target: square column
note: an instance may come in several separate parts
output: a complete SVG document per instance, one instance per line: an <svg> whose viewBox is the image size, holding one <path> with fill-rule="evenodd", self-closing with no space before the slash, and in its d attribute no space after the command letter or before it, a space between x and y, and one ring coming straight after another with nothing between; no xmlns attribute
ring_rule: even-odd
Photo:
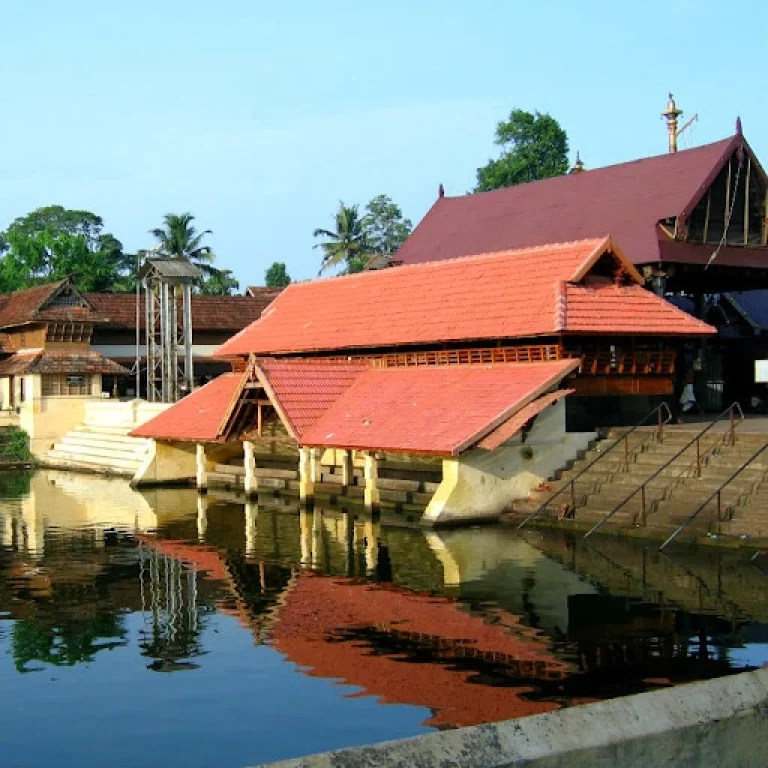
<svg viewBox="0 0 768 768"><path fill-rule="evenodd" d="M364 470L365 484L364 501L366 506L370 508L378 506L380 502L380 494L378 486L378 460L373 452L365 452L365 459Z"/></svg>
<svg viewBox="0 0 768 768"><path fill-rule="evenodd" d="M196 446L196 479L198 490L203 491L207 490L207 463L205 449L205 445L199 442Z"/></svg>
<svg viewBox="0 0 768 768"><path fill-rule="evenodd" d="M314 449L301 447L299 453L300 496L300 500L307 500L314 497L315 474L315 462L313 459L313 453Z"/></svg>
<svg viewBox="0 0 768 768"><path fill-rule="evenodd" d="M244 441L243 445L244 451L244 468L245 470L244 485L245 492L247 496L254 496L258 491L258 479L256 475L256 466L254 444L250 441Z"/></svg>
<svg viewBox="0 0 768 768"><path fill-rule="evenodd" d="M342 487L348 487L354 484L353 462L352 457L352 451L348 450L340 451L341 455L341 467Z"/></svg>

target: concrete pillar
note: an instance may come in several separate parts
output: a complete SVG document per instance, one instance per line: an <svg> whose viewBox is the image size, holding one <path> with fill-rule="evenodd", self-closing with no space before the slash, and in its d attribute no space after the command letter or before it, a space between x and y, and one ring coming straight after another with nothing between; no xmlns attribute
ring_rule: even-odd
<svg viewBox="0 0 768 768"><path fill-rule="evenodd" d="M380 524L378 520L369 519L364 523L365 539L365 550L366 572L369 576L375 573L378 563L378 542L380 531Z"/></svg>
<svg viewBox="0 0 768 768"><path fill-rule="evenodd" d="M364 474L365 478L365 486L364 501L366 506L370 508L377 507L380 501L380 494L378 486L378 460L373 452L365 452Z"/></svg>
<svg viewBox="0 0 768 768"><path fill-rule="evenodd" d="M312 542L311 563L313 568L319 569L322 565L323 547L323 515L319 508L315 507L313 511L312 524Z"/></svg>
<svg viewBox="0 0 768 768"><path fill-rule="evenodd" d="M196 446L196 479L198 490L203 491L207 489L207 463L205 449L205 445L199 442Z"/></svg>
<svg viewBox="0 0 768 768"><path fill-rule="evenodd" d="M341 466L342 486L347 487L354 484L353 464L352 457L352 451L348 450L338 451L341 455Z"/></svg>
<svg viewBox="0 0 768 768"><path fill-rule="evenodd" d="M198 496L197 507L197 525L198 541L204 544L207 527L207 511L208 501L205 496Z"/></svg>
<svg viewBox="0 0 768 768"><path fill-rule="evenodd" d="M300 500L308 500L314 498L314 488L316 480L316 472L318 463L315 449L301 447L299 452L300 496Z"/></svg>
<svg viewBox="0 0 768 768"><path fill-rule="evenodd" d="M255 472L256 468L255 453L253 442L245 440L243 444L244 452L244 464L245 474L244 483L245 495L252 496L258 492L258 479Z"/></svg>
<svg viewBox="0 0 768 768"><path fill-rule="evenodd" d="M346 511L343 514L343 524L345 548L345 572L348 577L353 577L355 574L355 544L354 515L352 512Z"/></svg>
<svg viewBox="0 0 768 768"><path fill-rule="evenodd" d="M251 501L247 501L244 506L245 516L245 553L247 557L251 557L255 555L256 549L256 540L258 513L258 503Z"/></svg>

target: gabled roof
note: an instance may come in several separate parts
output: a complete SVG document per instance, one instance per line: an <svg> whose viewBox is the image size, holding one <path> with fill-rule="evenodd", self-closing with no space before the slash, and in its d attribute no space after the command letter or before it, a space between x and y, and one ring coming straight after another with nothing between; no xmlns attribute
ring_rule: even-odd
<svg viewBox="0 0 768 768"><path fill-rule="evenodd" d="M212 331L236 332L258 318L273 299L273 295L264 294L256 297L240 296L192 295L192 322L194 332ZM136 330L136 295L132 293L85 293L83 295L102 317L102 322L114 328ZM145 327L145 306L143 293L139 300L139 321L141 329Z"/></svg>
<svg viewBox="0 0 768 768"><path fill-rule="evenodd" d="M640 286L642 278L608 236L596 239L474 256L295 284L285 289L257 321L227 341L215 352L217 356L289 354L337 350L382 348L476 340L524 338L573 332L683 335L713 333L713 329L679 311ZM593 278L589 273L603 256L613 261L613 269L622 272L629 285L614 285L608 278Z"/></svg>
<svg viewBox="0 0 768 768"><path fill-rule="evenodd" d="M8 328L35 322L42 322L59 320L96 322L100 319L88 300L73 287L69 278L54 282L37 286L8 294L0 295L0 328ZM46 306L64 291L75 293L85 306Z"/></svg>
<svg viewBox="0 0 768 768"><path fill-rule="evenodd" d="M146 258L139 272L139 278L140 280L154 273L164 278L168 278L175 282L188 283L200 278L203 276L202 270L186 258L158 257L153 258Z"/></svg>
<svg viewBox="0 0 768 768"><path fill-rule="evenodd" d="M303 444L311 446L457 455L468 449L534 399L559 382L578 367L578 360L561 360L543 363L505 364L482 366L434 366L403 368L372 368L363 372L356 381L303 436Z"/></svg>
<svg viewBox="0 0 768 768"><path fill-rule="evenodd" d="M742 145L753 160L754 172L764 174L743 136L738 133L730 138L700 147L497 190L457 197L440 197L394 257L406 265L503 250L600 236L610 232L624 248L629 259L636 264L655 262L662 258L656 229L658 222L668 218L688 215L732 154ZM762 250L763 265L768 261L766 251Z"/></svg>
<svg viewBox="0 0 768 768"><path fill-rule="evenodd" d="M124 375L129 373L128 369L94 351L76 351L29 349L17 352L10 357L0 362L0 375L5 376L27 374L74 374L79 375L100 374L113 374Z"/></svg>
<svg viewBox="0 0 768 768"><path fill-rule="evenodd" d="M221 432L222 426L242 386L245 374L241 373L228 373L222 375L200 388L195 390L175 404L152 419L132 431L130 435L136 437L155 438L160 440L173 441L213 442L217 440Z"/></svg>

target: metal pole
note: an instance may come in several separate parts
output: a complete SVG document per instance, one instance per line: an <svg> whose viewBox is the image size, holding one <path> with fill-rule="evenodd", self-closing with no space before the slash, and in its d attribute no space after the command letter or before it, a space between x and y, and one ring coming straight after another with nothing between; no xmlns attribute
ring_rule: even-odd
<svg viewBox="0 0 768 768"><path fill-rule="evenodd" d="M732 446L735 445L736 440L735 435L735 428L734 409L731 405L729 417L730 423L730 441Z"/></svg>
<svg viewBox="0 0 768 768"><path fill-rule="evenodd" d="M162 367L161 372L161 398L162 402L170 402L169 392L168 337L168 284L164 282L160 282L160 324Z"/></svg>
<svg viewBox="0 0 768 768"><path fill-rule="evenodd" d="M141 359L140 354L140 283L139 279L141 254L137 253L137 269L135 281L136 281L135 291L136 295L136 344L135 367L135 397L139 399L141 394L140 379L140 363Z"/></svg>
<svg viewBox="0 0 768 768"><path fill-rule="evenodd" d="M193 360L193 346L192 326L191 285L187 282L183 287L183 315L184 335L185 361L184 376L186 383L188 392L192 391L194 379Z"/></svg>
<svg viewBox="0 0 768 768"><path fill-rule="evenodd" d="M696 453L697 473L697 477L700 477L701 473L701 469L700 446L700 441L698 437L696 439Z"/></svg>
<svg viewBox="0 0 768 768"><path fill-rule="evenodd" d="M626 471L629 472L629 453L628 434L624 436L625 456L625 461Z"/></svg>
<svg viewBox="0 0 768 768"><path fill-rule="evenodd" d="M642 516L642 521L644 527L646 523L646 496L645 483L641 487L641 494Z"/></svg>

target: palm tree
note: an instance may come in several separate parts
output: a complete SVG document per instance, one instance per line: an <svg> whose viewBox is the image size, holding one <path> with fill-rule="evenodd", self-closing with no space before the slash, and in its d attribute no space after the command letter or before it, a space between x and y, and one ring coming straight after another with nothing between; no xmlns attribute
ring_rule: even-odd
<svg viewBox="0 0 768 768"><path fill-rule="evenodd" d="M319 274L331 267L345 263L347 272L360 271L373 250L367 241L366 232L366 218L359 216L358 205L346 206L341 200L335 218L336 230L332 231L318 228L313 231L313 237L326 237L326 241L318 243L313 247L320 247L323 251L323 259Z"/></svg>
<svg viewBox="0 0 768 768"><path fill-rule="evenodd" d="M150 229L150 233L159 241L153 251L168 258L186 258L208 275L218 275L219 271L212 266L215 257L210 247L202 244L203 237L212 233L210 229L198 233L192 223L195 217L189 212L178 215L174 214L165 214L163 228Z"/></svg>

